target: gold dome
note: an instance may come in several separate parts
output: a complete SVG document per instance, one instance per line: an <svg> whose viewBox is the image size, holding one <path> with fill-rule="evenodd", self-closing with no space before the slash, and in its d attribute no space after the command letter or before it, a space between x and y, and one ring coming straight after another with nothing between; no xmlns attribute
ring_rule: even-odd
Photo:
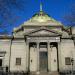
<svg viewBox="0 0 75 75"><path fill-rule="evenodd" d="M49 25L47 26L58 26L62 25L62 24L51 17L42 10L42 4L40 4L40 11L33 15L32 18L31 17L28 21L24 22L23 27L24 25L27 26L25 25L29 26L27 25L34 26L43 26L41 25L45 26Z"/></svg>
<svg viewBox="0 0 75 75"><path fill-rule="evenodd" d="M37 13L32 16L31 21L39 22L43 22L54 21L50 16L47 15L49 14L47 14L42 11L41 11Z"/></svg>

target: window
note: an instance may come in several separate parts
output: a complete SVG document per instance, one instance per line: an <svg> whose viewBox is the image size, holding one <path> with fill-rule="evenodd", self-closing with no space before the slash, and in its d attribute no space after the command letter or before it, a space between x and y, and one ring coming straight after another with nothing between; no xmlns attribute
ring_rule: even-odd
<svg viewBox="0 0 75 75"><path fill-rule="evenodd" d="M21 58L16 58L16 65L21 65Z"/></svg>
<svg viewBox="0 0 75 75"><path fill-rule="evenodd" d="M2 59L0 59L0 66L2 66Z"/></svg>
<svg viewBox="0 0 75 75"><path fill-rule="evenodd" d="M66 57L65 60L65 64L67 65L71 65L71 58L70 57Z"/></svg>

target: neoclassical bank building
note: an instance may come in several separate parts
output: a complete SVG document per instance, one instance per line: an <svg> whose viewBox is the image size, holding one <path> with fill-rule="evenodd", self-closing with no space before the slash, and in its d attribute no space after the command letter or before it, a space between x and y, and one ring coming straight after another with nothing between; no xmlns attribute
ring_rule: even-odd
<svg viewBox="0 0 75 75"><path fill-rule="evenodd" d="M6 71L7 70L11 72L29 72L38 73L38 74L42 72L57 72L61 71L70 70L72 69L75 70L75 27L66 27L61 23L58 21L57 21L51 17L41 9L40 10L40 11L35 13L29 20L25 22L21 25L18 27L13 29L13 34L11 35L0 35L0 70Z"/></svg>

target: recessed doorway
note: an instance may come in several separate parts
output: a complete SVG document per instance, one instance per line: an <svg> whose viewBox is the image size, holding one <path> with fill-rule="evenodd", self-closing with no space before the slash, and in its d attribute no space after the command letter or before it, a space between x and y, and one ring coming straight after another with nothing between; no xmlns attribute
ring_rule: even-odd
<svg viewBox="0 0 75 75"><path fill-rule="evenodd" d="M39 48L40 46L39 57L39 65L40 71L47 71L48 67L48 56L47 47L47 43L45 42L41 42Z"/></svg>
<svg viewBox="0 0 75 75"><path fill-rule="evenodd" d="M39 53L40 55L40 71L47 71L48 63L47 61L48 57L48 53L46 52L41 52Z"/></svg>

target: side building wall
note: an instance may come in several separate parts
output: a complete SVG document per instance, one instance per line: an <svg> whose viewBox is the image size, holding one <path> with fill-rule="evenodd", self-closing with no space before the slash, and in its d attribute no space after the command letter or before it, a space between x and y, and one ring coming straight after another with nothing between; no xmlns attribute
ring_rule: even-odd
<svg viewBox="0 0 75 75"><path fill-rule="evenodd" d="M73 57L73 61L74 59L75 60L75 56L75 52L74 41L71 39L62 39L61 42L60 48L61 52L61 56L60 54L61 60L61 71L65 70L63 71L67 70L71 70L72 69L72 62L71 61ZM73 66L74 70L75 68L75 62L74 61Z"/></svg>
<svg viewBox="0 0 75 75"><path fill-rule="evenodd" d="M14 39L12 42L11 51L11 56L10 67L10 71L14 72L17 71L26 71L27 69L27 62L26 58L27 60L26 55L27 48L26 45L25 40L21 39L21 40Z"/></svg>
<svg viewBox="0 0 75 75"><path fill-rule="evenodd" d="M5 72L7 66L9 69L9 64L10 52L11 39L0 39L0 67L1 65L3 68ZM1 61L2 59L2 62ZM2 63L2 65L1 64Z"/></svg>

